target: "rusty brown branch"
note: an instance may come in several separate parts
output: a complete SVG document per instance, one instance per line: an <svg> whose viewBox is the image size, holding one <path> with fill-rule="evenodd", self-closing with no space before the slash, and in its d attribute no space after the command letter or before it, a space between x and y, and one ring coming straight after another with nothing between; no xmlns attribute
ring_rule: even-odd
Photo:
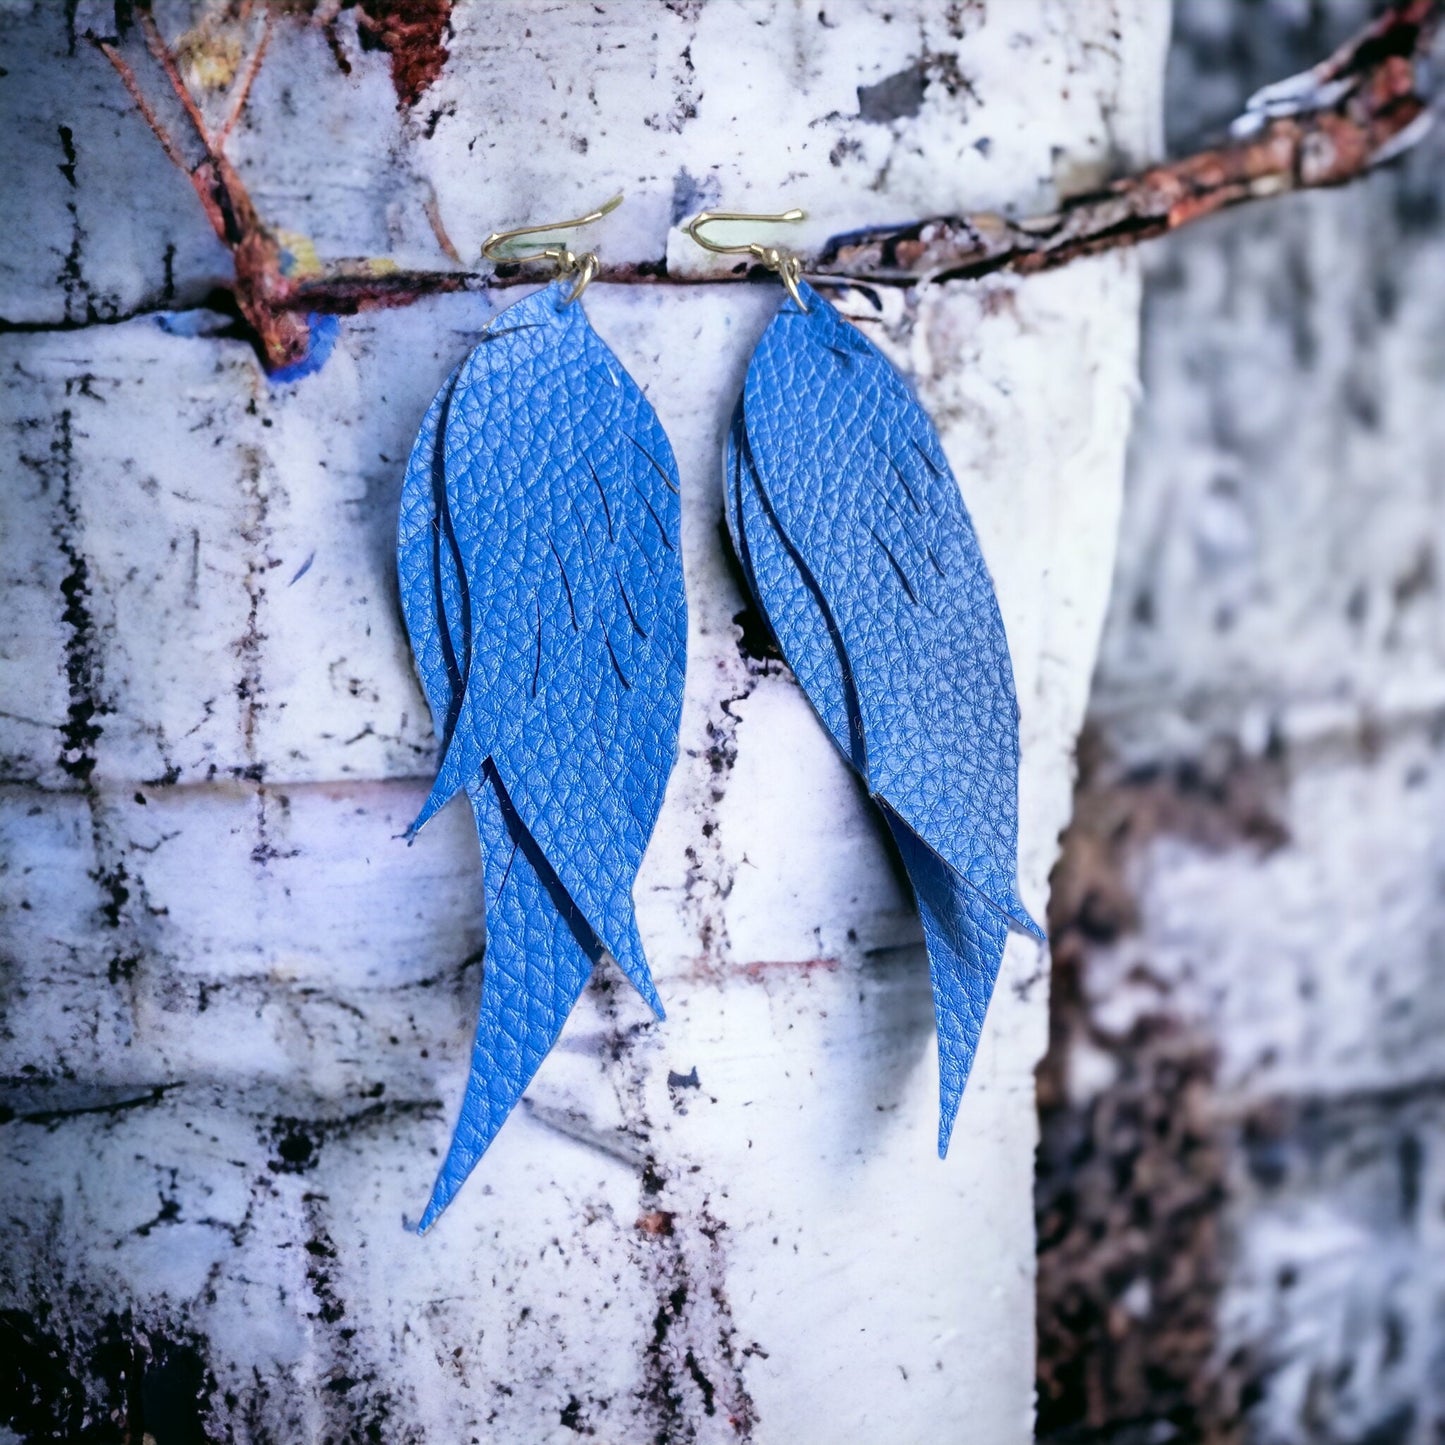
<svg viewBox="0 0 1445 1445"><path fill-rule="evenodd" d="M233 93L226 117L215 137L215 149L222 148L242 115L255 79L259 71L272 35L274 14L269 8L265 14L260 38Z"/></svg>
<svg viewBox="0 0 1445 1445"><path fill-rule="evenodd" d="M1028 274L1156 237L1233 205L1305 188L1343 185L1414 142L1430 119L1422 71L1445 0L1401 0L1312 71L1260 93L1225 143L1115 182L1101 192L1071 198L1050 215L1014 221L992 213L940 218L837 236L804 265L810 276L846 278L893 285L981 276L1005 270ZM347 313L476 285L507 285L537 280L535 272L513 267L491 272L395 272L379 278L339 271L297 286L292 305ZM704 278L670 276L661 261L604 266L597 279L619 285L765 279L762 269L741 265L732 273Z"/></svg>
<svg viewBox="0 0 1445 1445"><path fill-rule="evenodd" d="M835 238L813 262L813 272L901 284L928 278L976 277L1004 269L1027 274L1159 236L1234 205L1295 190L1346 184L1412 144L1430 123L1424 77L1427 53L1442 14L1442 0L1401 0L1314 70L1260 91L1225 143L1115 182L1100 193L1072 198L1051 215L1014 222L998 215L932 219L901 227L880 228Z"/></svg>
<svg viewBox="0 0 1445 1445"><path fill-rule="evenodd" d="M183 172L188 170L187 162L149 104L139 85L132 68L111 42L95 38L94 43L112 64L143 117L161 145L168 159Z"/></svg>
<svg viewBox="0 0 1445 1445"><path fill-rule="evenodd" d="M165 42L147 5L139 11L139 19L148 49L165 74L201 142L209 153L213 148L213 144L200 109L185 84L169 48Z"/></svg>
<svg viewBox="0 0 1445 1445"><path fill-rule="evenodd" d="M972 278L1006 270L1024 275L1163 235L1228 207L1301 189L1344 185L1412 145L1431 122L1426 76L1429 49L1445 8L1445 0L1396 0L1377 19L1314 69L1259 92L1223 143L1116 181L1099 192L1073 197L1049 215L1019 220L993 214L935 218L837 236L805 264L807 274L905 286L928 280ZM282 275L279 247L218 145L236 121L233 115L213 143L152 21L146 37L206 145L206 161L189 173L215 229L235 256L237 301L269 369L285 365L305 354L308 333L302 312L342 313L409 304L428 295L537 281L537 272L512 266L492 271L388 271L337 267L316 278L297 280ZM760 278L764 272L744 265L723 276L676 277L660 260L602 267L598 280L622 284L687 284ZM121 59L101 43L173 162L183 164ZM265 37L237 94L237 117L264 52Z"/></svg>
<svg viewBox="0 0 1445 1445"><path fill-rule="evenodd" d="M252 333L258 352L269 371L301 360L309 350L310 332L306 318L293 303L294 283L283 274L280 243L261 218L241 178L223 152L223 141L241 114L270 35L270 14L257 51L239 85L226 123L214 138L209 132L199 108L186 87L176 61L146 5L137 8L148 51L165 74L194 129L204 153L197 165L189 164L147 100L129 62L109 40L92 38L113 66L169 159L187 176L217 237L232 253L235 277L234 292L238 311Z"/></svg>

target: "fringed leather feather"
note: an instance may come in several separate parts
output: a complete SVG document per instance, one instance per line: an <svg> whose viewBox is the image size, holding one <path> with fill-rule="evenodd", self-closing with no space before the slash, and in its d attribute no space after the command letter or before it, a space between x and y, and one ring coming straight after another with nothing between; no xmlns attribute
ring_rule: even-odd
<svg viewBox="0 0 1445 1445"><path fill-rule="evenodd" d="M747 578L785 656L835 744L866 783L890 828L917 896L930 965L938 1027L941 1084L940 1154L945 1153L1011 926L1042 936L1016 894L1018 713L1007 643L993 587L962 499L930 421L898 372L866 338L811 288L799 283L804 307L787 299L754 353L729 439L726 475L728 525Z"/></svg>
<svg viewBox="0 0 1445 1445"><path fill-rule="evenodd" d="M676 464L657 417L635 383L595 333L563 280L504 311L445 385L422 423L404 480L398 543L402 605L444 760L412 833L459 791L471 802L482 847L487 935L480 1014L468 1082L453 1140L418 1228L426 1230L449 1203L531 1081L603 952L612 954L659 1018L663 1015L636 928L631 891L675 758L685 665L686 622Z"/></svg>

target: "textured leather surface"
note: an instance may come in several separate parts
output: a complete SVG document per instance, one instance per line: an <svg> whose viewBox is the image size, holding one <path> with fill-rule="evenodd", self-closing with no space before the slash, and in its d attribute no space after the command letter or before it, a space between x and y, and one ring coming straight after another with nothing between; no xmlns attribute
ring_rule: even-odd
<svg viewBox="0 0 1445 1445"><path fill-rule="evenodd" d="M956 869L1007 915L1028 928L1028 914L1016 897L1018 731L1011 663L993 589L970 520L933 428L902 377L870 342L810 288L804 288L805 312L789 299L765 333L750 364L744 392L745 424L753 463L780 527L825 598L855 679L867 750L866 774L871 791L885 799Z"/></svg>
<svg viewBox="0 0 1445 1445"><path fill-rule="evenodd" d="M945 1152L1012 922L1038 935L1016 892L1017 710L1002 618L967 513L929 420L886 359L816 294L805 288L806 313L787 301L758 348L730 434L726 481L728 522L743 568L785 655L832 738L880 803L919 900L938 1018L941 1089L939 1152Z"/></svg>
<svg viewBox="0 0 1445 1445"><path fill-rule="evenodd" d="M472 803L483 851L487 928L482 1000L470 1077L454 1139L419 1227L428 1227L454 1195L532 1078L605 947L610 949L660 1018L662 1013L637 934L630 892L674 759L684 671L686 620L679 546L680 517L675 462L650 405L559 283L503 312L439 394L422 423L403 486L397 557L403 609L445 760L415 829L460 790Z"/></svg>

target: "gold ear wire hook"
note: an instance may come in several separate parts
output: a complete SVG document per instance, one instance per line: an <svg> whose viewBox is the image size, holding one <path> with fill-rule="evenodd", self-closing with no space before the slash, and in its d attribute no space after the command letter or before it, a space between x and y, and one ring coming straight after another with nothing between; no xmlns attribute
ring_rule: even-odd
<svg viewBox="0 0 1445 1445"><path fill-rule="evenodd" d="M727 222L792 223L806 219L806 212L796 207L782 213L768 214L716 211L704 211L687 224L686 231L695 243L707 250L719 254L748 254L779 276L797 306L806 313L807 309L798 287L802 269L799 257L778 247L755 242L727 245L708 240L700 233L704 225Z"/></svg>
<svg viewBox="0 0 1445 1445"><path fill-rule="evenodd" d="M564 305L577 300L598 272L598 259L595 252L588 251L578 255L565 245L553 244L519 252L510 244L522 237L573 230L596 222L617 208L624 198L620 192L598 208L580 217L556 222L524 226L489 234L482 244L481 255L494 263L550 260L557 263L559 278L575 274L579 277Z"/></svg>

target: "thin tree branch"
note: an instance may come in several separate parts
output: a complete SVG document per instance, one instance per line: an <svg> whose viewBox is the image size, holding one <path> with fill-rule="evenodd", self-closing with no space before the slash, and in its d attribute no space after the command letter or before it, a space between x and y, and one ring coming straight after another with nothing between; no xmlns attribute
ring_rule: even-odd
<svg viewBox="0 0 1445 1445"><path fill-rule="evenodd" d="M1415 143L1430 125L1424 71L1445 0L1401 0L1313 70L1268 88L1253 97L1225 143L1115 182L1101 192L1071 198L1049 215L1014 221L993 213L938 218L837 236L804 265L809 276L865 280L876 284L911 285L926 280L973 278L1004 270L1027 274L1156 237L1231 206L1300 189L1346 184ZM484 284L499 286L536 281L536 271L505 266L493 272L431 271L394 272L376 277L340 269L297 285L291 304L311 310L352 312ZM694 284L767 278L762 268L743 264L725 275L675 277L661 261L602 266L597 280L617 284Z"/></svg>
<svg viewBox="0 0 1445 1445"><path fill-rule="evenodd" d="M260 39L248 62L240 80L236 84L226 117L215 137L215 149L222 149L243 112L252 86L262 64L273 31L274 13L268 8L265 14Z"/></svg>
<svg viewBox="0 0 1445 1445"><path fill-rule="evenodd" d="M904 286L932 280L979 277L1002 270L1026 275L1160 236L1228 207L1301 189L1344 185L1412 146L1430 126L1429 51L1445 8L1445 0L1396 0L1372 23L1315 68L1258 92L1223 143L1117 181L1096 193L1070 198L1048 215L1019 220L991 213L937 218L835 236L804 267L810 276ZM488 270L381 271L338 266L313 279L283 276L280 249L219 146L236 122L264 53L266 36L251 62L226 125L212 142L147 9L140 10L148 41L206 145L207 159L190 174L214 227L235 257L237 302L268 368L287 365L305 354L309 334L302 312L342 313L409 304L428 295L537 281L536 269L512 266ZM603 266L597 279L618 284L698 284L759 279L767 273L745 263L722 275L672 276L663 260ZM173 162L186 168L114 48L98 40Z"/></svg>
<svg viewBox="0 0 1445 1445"><path fill-rule="evenodd" d="M262 220L236 170L224 155L223 142L242 112L269 38L273 18L268 10L261 42L237 89L225 126L212 137L147 4L137 7L148 51L167 77L203 148L203 158L195 165L189 164L142 92L132 66L109 39L91 37L119 75L170 160L187 176L217 237L233 253L235 304L268 371L292 364L308 355L311 331L305 314L292 303L293 282L283 274L281 244Z"/></svg>
<svg viewBox="0 0 1445 1445"><path fill-rule="evenodd" d="M210 153L214 147L203 116L180 73L170 49L165 43L148 5L139 10L139 19L149 52L164 72L203 146Z"/></svg>
<svg viewBox="0 0 1445 1445"><path fill-rule="evenodd" d="M140 87L132 68L111 42L97 38L92 41L112 64L143 117L161 145L168 159L180 170L188 172L188 164L150 105Z"/></svg>
<svg viewBox="0 0 1445 1445"><path fill-rule="evenodd" d="M1441 0L1402 0L1314 69L1266 88L1253 97L1225 143L1118 181L1096 194L1073 197L1049 215L1014 222L996 215L928 220L901 227L877 228L834 238L812 264L814 272L903 285L926 278L975 277L1005 269L1027 274L1162 235L1228 207L1297 190L1347 184L1416 143L1431 122L1424 71L1443 8Z"/></svg>

